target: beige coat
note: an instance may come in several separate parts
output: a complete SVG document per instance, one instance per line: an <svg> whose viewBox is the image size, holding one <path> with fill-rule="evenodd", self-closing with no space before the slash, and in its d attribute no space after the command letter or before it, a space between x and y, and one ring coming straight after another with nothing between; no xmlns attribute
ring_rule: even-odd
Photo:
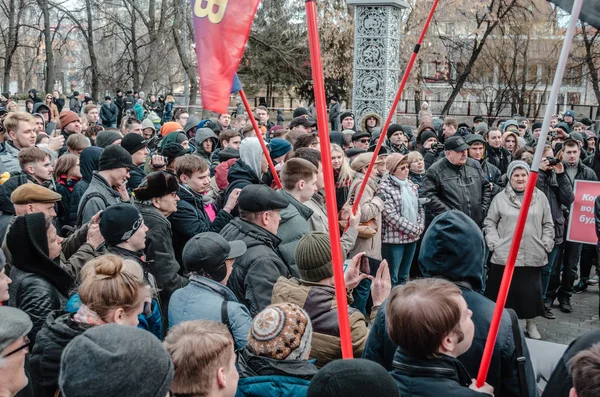
<svg viewBox="0 0 600 397"><path fill-rule="evenodd" d="M366 222L375 218L377 225L377 234L371 238L367 239L358 237L353 249L349 252L349 258L361 252L365 252L367 256L382 260L381 251L382 247L381 238L383 201L379 197L375 196L377 189L377 183L374 179L370 179L365 189L360 201L361 217L361 222ZM357 172L350 188L349 193L349 204L353 204L354 197L357 193L364 178L364 173Z"/></svg>
<svg viewBox="0 0 600 397"><path fill-rule="evenodd" d="M549 203L543 192L535 188L516 261L515 266L541 267L547 263L547 256L552 250L554 246L554 226ZM521 202L510 185L494 197L487 215L483 223L486 242L492 254L491 262L500 265L505 265L507 260L521 206Z"/></svg>

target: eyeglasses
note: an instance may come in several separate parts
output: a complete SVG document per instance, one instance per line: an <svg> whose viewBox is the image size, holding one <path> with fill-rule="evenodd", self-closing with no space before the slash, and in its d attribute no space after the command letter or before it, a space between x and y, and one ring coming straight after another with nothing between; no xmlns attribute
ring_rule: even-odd
<svg viewBox="0 0 600 397"><path fill-rule="evenodd" d="M403 166L399 166L398 169L402 171L404 171L410 168L409 167L408 165L401 165Z"/></svg>
<svg viewBox="0 0 600 397"><path fill-rule="evenodd" d="M359 142L364 143L368 143L370 140L367 138L363 139L360 139Z"/></svg>
<svg viewBox="0 0 600 397"><path fill-rule="evenodd" d="M26 335L25 338L25 344L18 348L10 352L3 356L2 357L2 358L6 358L17 353L18 352L24 349L29 348L32 344L32 343Z"/></svg>

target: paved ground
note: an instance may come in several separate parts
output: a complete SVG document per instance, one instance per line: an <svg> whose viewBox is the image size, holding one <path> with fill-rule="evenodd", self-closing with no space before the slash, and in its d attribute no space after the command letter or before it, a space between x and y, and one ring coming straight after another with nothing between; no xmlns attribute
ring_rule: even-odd
<svg viewBox="0 0 600 397"><path fill-rule="evenodd" d="M539 316L537 322L539 331L542 336L542 340L564 344L568 344L577 337L587 332L600 329L600 323L598 310L599 306L599 299L598 286L591 286L587 290L580 294L574 294L571 299L571 303L573 307L573 312L568 314L561 312L558 307L553 307L553 312L557 318L553 320L549 320ZM525 325L523 320L523 327Z"/></svg>

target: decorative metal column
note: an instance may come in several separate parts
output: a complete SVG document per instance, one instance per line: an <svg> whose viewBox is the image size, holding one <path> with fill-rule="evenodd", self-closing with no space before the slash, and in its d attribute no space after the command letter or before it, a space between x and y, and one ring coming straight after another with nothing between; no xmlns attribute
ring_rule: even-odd
<svg viewBox="0 0 600 397"><path fill-rule="evenodd" d="M356 6L355 11L355 20L353 94L352 107L357 121L367 113L375 112L385 120L387 116L397 90L400 71L400 59L401 11L409 5L403 0L348 0L347 4Z"/></svg>

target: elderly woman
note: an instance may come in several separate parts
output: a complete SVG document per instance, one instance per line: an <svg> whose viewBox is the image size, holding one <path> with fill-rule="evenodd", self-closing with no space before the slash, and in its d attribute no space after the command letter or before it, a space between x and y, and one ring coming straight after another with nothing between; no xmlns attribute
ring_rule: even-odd
<svg viewBox="0 0 600 397"><path fill-rule="evenodd" d="M424 229L424 210L418 203L418 187L409 178L409 167L408 156L398 153L392 153L386 160L387 173L382 180L377 194L385 201L382 213L382 254L389 264L392 286L406 283L418 241Z"/></svg>
<svg viewBox="0 0 600 397"><path fill-rule="evenodd" d="M554 225L548 200L541 190L535 188L516 261L512 282L507 299L506 306L515 310L519 318L526 318L526 330L531 339L542 339L537 329L535 318L544 314L543 295L541 276L543 267L548 262L548 254L552 251L554 244ZM487 245L492 253L491 263L485 295L492 300L496 299L513 239L513 235L521 207L530 171L529 167L524 161L513 161L508 166L507 175L509 182L504 190L494 197L484 223L484 231Z"/></svg>

